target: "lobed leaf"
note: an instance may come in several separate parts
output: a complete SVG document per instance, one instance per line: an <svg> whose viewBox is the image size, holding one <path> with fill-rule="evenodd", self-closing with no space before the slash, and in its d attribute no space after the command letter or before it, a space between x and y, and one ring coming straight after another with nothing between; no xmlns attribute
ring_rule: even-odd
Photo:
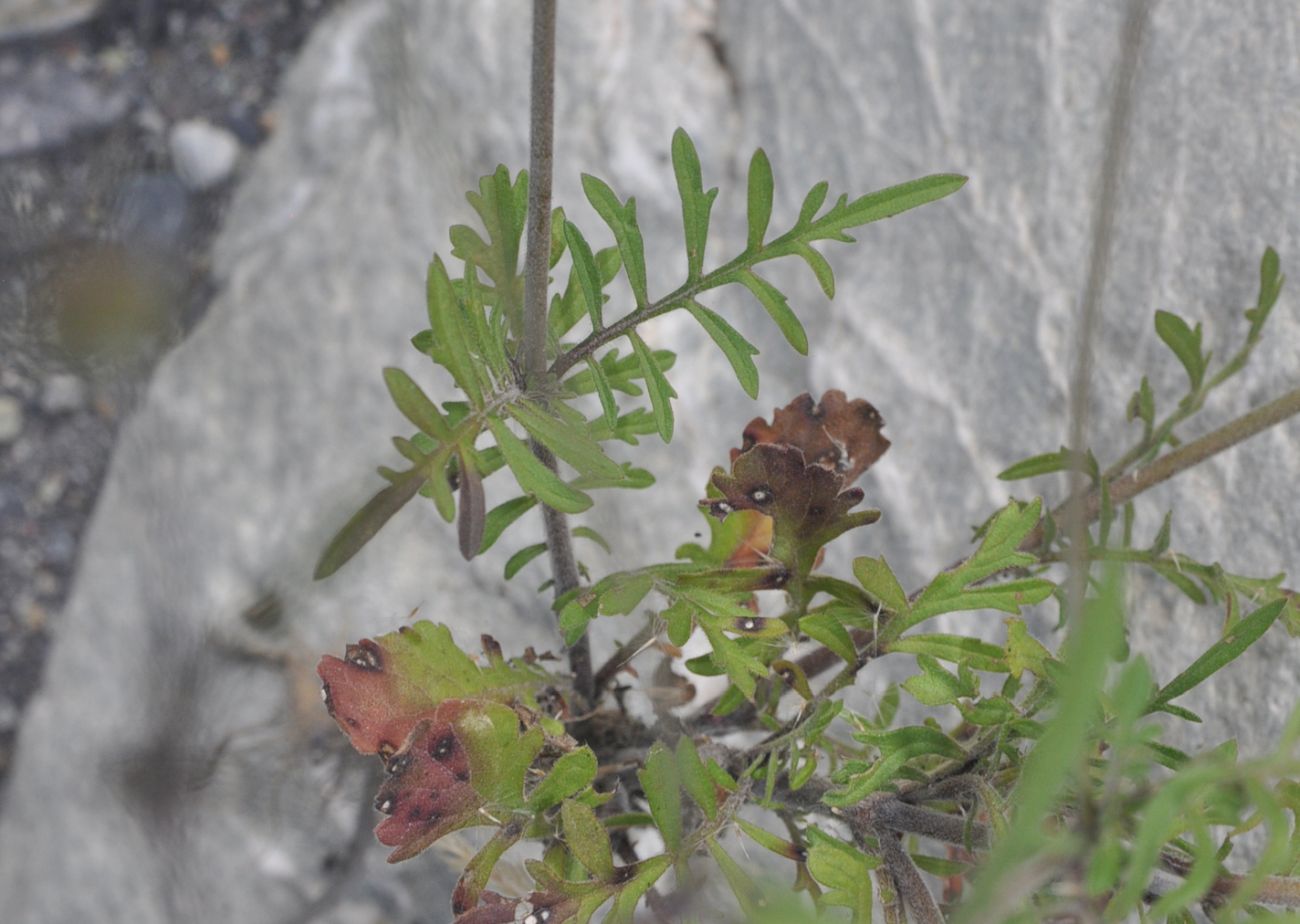
<svg viewBox="0 0 1300 924"><path fill-rule="evenodd" d="M687 280L692 281L699 279L702 274L703 260L707 241L710 212L718 192L717 188L704 191L700 163L694 144L684 129L678 128L673 135L671 151L673 165L682 206L683 220L688 267Z"/></svg>
<svg viewBox="0 0 1300 924"><path fill-rule="evenodd" d="M1190 327L1184 319L1172 313L1158 310L1155 314L1155 328L1158 336L1172 351L1186 370L1193 391L1199 390L1203 380L1207 359L1202 353L1202 327L1198 323L1195 328Z"/></svg>

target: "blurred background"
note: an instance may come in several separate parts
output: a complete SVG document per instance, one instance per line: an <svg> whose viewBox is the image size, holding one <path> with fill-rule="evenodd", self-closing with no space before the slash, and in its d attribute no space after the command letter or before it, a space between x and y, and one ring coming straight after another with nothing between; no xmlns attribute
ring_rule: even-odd
<svg viewBox="0 0 1300 924"><path fill-rule="evenodd" d="M407 428L385 394L380 368L400 364L437 398L453 398L450 382L406 343L424 325L423 269L453 224L472 220L463 193L498 164L526 165L529 3L509 0L0 0L0 861L0 904L6 921L443 921L453 872L435 857L388 868L370 834L372 774L323 714L313 668L320 654L420 615L449 623L467 646L486 630L518 647L558 648L535 563L506 585L503 561L540 534L534 522L467 567L431 505L411 504L338 576L313 584L310 571L326 539L380 484L373 467L394 460L387 438ZM707 260L724 260L744 247L744 173L754 146L766 148L777 176L776 224L792 221L805 191L822 178L851 196L936 171L971 176L957 196L860 231L858 245L826 250L839 282L833 304L801 266L774 272L810 330L810 359L794 354L756 306L737 293L710 302L760 347L761 399L750 402L713 346L672 316L647 329L652 345L677 350L677 433L671 450L648 439L636 457L661 478L652 489L603 501L585 520L615 541L614 555L586 554L593 574L663 559L705 528L694 502L747 421L802 392L839 388L880 408L894 447L866 478L867 500L886 516L829 564L884 553L910 589L963 552L970 530L1010 494L1062 497L1056 478L1007 486L995 475L1012 462L1063 443L1079 306L1089 286L1100 294L1090 443L1105 462L1134 439L1123 408L1144 373L1167 410L1182 392L1183 372L1153 334L1152 312L1166 308L1202 324L1218 356L1236 349L1269 243L1293 280L1300 248L1300 12L1293 1L875 0L562 0L558 57L556 198L596 242L605 239L580 194L579 173L594 172L637 201L655 291L671 290L685 274L668 141L679 124L695 137L708 185L721 186ZM1300 430L1290 422L1143 498L1141 532L1178 504L1172 546L1242 573L1267 574L1300 568ZM1245 751L1263 749L1296 699L1295 644L1277 628L1198 702L1207 742L1236 735ZM1191 437L1280 394L1300 380L1300 325L1294 288L1285 290L1255 359L1186 433ZM1133 644L1153 653L1165 680L1217 634L1222 615L1173 598L1135 574ZM1105 173L1116 190L1113 222L1096 220ZM600 626L598 647L634 632L631 623ZM888 664L859 683L868 698L891 676ZM1127 99L1116 92L1125 55L1136 76Z"/></svg>

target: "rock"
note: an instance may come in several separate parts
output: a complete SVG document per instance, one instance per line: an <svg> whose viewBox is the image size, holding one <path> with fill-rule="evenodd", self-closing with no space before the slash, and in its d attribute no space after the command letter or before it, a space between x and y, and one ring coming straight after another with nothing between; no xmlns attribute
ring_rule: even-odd
<svg viewBox="0 0 1300 924"><path fill-rule="evenodd" d="M113 222L117 238L133 246L143 245L156 251L176 252L181 249L190 224L190 195L181 180L172 174L151 173L134 175L124 181L115 204Z"/></svg>
<svg viewBox="0 0 1300 924"><path fill-rule="evenodd" d="M30 63L12 55L2 55L0 59L0 157L15 156L62 143L79 134L99 129L112 124L124 116L130 104L129 79L106 81L81 74L67 60L42 55Z"/></svg>
<svg viewBox="0 0 1300 924"><path fill-rule="evenodd" d="M424 272L431 252L448 253L447 226L471 219L463 192L498 163L525 164L528 23L515 0L356 0L327 15L282 88L277 128L236 193L214 256L220 294L202 326L161 365L147 399L124 426L40 691L23 726L0 827L0 888L7 921L288 920L322 892L358 827L372 823L362 762L344 750L313 696L316 656L419 615L450 622L466 646L486 630L512 647L559 645L548 614L526 582L500 585L503 560L537 536L534 521L467 566L448 527L423 503L402 511L356 559L328 582L312 583L311 568L327 536L377 488L373 465L392 461L387 438L410 430L385 394L380 368L401 364L440 400L453 393L406 342L425 323ZM556 196L603 246L608 239L582 203L578 173L594 172L637 201L656 293L682 281L680 210L666 153L673 128L683 122L700 146L706 183L720 184L709 261L745 248L745 167L756 144L770 153L779 190L773 226L794 220L803 193L820 178L854 195L927 173L956 170L972 179L954 198L858 231L858 246L826 249L838 272L834 306L801 267L773 271L809 323L811 361L793 354L757 307L737 293L708 300L761 348L762 400L747 401L710 342L674 316L645 330L651 344L676 348L677 437L635 457L662 478L651 490L606 496L585 521L615 541L617 555L592 563L599 571L666 559L703 526L694 501L749 419L803 391L839 387L878 406L894 445L864 484L886 518L831 556L841 575L851 554L886 554L909 589L967 549L968 528L1014 493L1061 496L1055 479L1009 486L995 477L1008 463L1062 443L1076 305L1085 283L1123 5L1067 0L945 6L941 22L922 4L844 2L804 5L668 0L655 4L561 4ZM1214 0L1157 5L1143 54L1095 365L1095 446L1109 455L1132 439L1122 410L1141 373L1150 371L1163 408L1176 402L1182 372L1152 331L1151 312L1171 306L1203 323L1217 350L1240 332L1265 242L1275 244L1296 279L1299 122L1280 118L1300 95L1284 0L1242 17ZM1300 455L1294 422L1171 483L1140 506L1152 534L1165 507L1179 504L1174 546L1240 571L1269 574L1300 562L1300 535L1291 519ZM1186 705L1204 716L1207 737L1237 736L1246 754L1271 746L1296 695L1295 643L1277 630ZM445 919L452 872L433 855L389 868L363 830L359 859L336 897L351 918ZM1136 616L1132 641L1166 682L1218 633L1220 620L1158 596ZM1214 423L1276 393L1279 371L1298 367L1297 293L1287 291L1258 358L1213 408ZM273 589L284 605L284 636L249 636L240 614ZM600 620L598 644L632 631L624 620ZM859 680L868 693L892 678L884 663Z"/></svg>
<svg viewBox="0 0 1300 924"><path fill-rule="evenodd" d="M37 37L77 25L93 17L102 5L102 0L0 0L0 41Z"/></svg>
<svg viewBox="0 0 1300 924"><path fill-rule="evenodd" d="M17 439L22 432L24 424L23 404L17 399L8 395L0 395L0 445L7 445Z"/></svg>
<svg viewBox="0 0 1300 924"><path fill-rule="evenodd" d="M171 130L168 141L174 169L188 188L197 191L203 191L221 183L230 177L233 172L240 153L239 139L228 130L200 119L178 122Z"/></svg>
<svg viewBox="0 0 1300 924"><path fill-rule="evenodd" d="M46 377L43 383L40 400L41 409L48 414L65 414L80 410L86 403L86 386L82 379L70 373L57 373Z"/></svg>

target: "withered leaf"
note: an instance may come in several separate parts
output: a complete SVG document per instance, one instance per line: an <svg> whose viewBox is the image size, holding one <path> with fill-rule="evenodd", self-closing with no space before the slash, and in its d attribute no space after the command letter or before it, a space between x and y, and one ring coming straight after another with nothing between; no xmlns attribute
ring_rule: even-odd
<svg viewBox="0 0 1300 924"><path fill-rule="evenodd" d="M718 468L710 481L723 495L723 499L703 501L715 515L725 516L734 510L757 510L773 518L775 533L788 535L796 541L819 534L835 521L841 519L864 498L863 490L855 487L840 491L844 482L841 476L820 465L805 463L803 451L793 446L761 443L735 457L730 475Z"/></svg>
<svg viewBox="0 0 1300 924"><path fill-rule="evenodd" d="M875 407L863 399L847 400L843 391L830 389L816 404L806 392L785 407L775 410L771 425L762 417L755 418L744 428L742 447L731 451L732 463L744 452L760 444L779 444L800 448L807 463L821 466L841 476L844 484L850 484L879 459L890 446L890 442L881 432L885 422Z"/></svg>

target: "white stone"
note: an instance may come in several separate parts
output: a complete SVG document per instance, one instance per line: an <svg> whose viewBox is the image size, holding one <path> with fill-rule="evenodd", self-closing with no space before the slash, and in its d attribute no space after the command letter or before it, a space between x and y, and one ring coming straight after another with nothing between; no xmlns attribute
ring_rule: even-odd
<svg viewBox="0 0 1300 924"><path fill-rule="evenodd" d="M43 382L40 401L42 410L50 414L60 414L73 412L83 407L86 400L86 385L80 377L69 373L57 373L47 377Z"/></svg>
<svg viewBox="0 0 1300 924"><path fill-rule="evenodd" d="M191 190L203 191L219 184L231 176L240 155L240 143L232 132L201 119L193 119L177 123L171 130L168 141L175 172Z"/></svg>

